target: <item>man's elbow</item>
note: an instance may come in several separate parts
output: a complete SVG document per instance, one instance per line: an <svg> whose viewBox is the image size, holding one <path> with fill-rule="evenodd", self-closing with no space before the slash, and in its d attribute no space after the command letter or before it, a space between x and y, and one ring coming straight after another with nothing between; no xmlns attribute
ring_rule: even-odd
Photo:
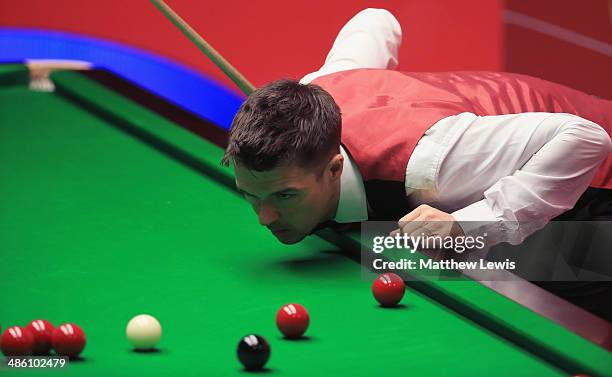
<svg viewBox="0 0 612 377"><path fill-rule="evenodd" d="M390 11L380 8L366 8L358 13L355 18L370 25L374 25L385 33L394 36L399 41L401 41L402 31L399 21L396 18Z"/></svg>
<svg viewBox="0 0 612 377"><path fill-rule="evenodd" d="M605 159L612 151L612 140L610 136L606 130L602 126L596 125L596 129L594 138L594 142L598 145L601 155L602 159Z"/></svg>
<svg viewBox="0 0 612 377"><path fill-rule="evenodd" d="M604 161L612 151L612 141L608 132L601 126L589 120L574 115L570 115L572 120L569 125L569 132L576 137L583 141L587 147L584 151L588 151L588 157Z"/></svg>

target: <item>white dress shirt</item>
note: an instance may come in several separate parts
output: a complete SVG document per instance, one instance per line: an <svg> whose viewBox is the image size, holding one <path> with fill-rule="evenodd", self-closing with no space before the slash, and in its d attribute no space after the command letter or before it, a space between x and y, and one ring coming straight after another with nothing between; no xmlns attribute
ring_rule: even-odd
<svg viewBox="0 0 612 377"><path fill-rule="evenodd" d="M553 218L573 207L580 196L588 187L599 166L612 150L612 142L606 131L595 123L574 115L561 113L527 113L492 116L480 116L466 112L442 119L430 127L414 149L406 168L405 192L413 204L426 204L452 214L467 235L479 235L486 233L489 247L500 242L518 244ZM322 67L317 71L307 75L299 82L306 84L318 77L340 71L361 68L395 68L398 63L397 54L402 38L400 25L391 13L382 9L366 9L354 16L340 31ZM340 199L335 221L340 222L366 221L368 207L363 182L356 164L342 148L345 159L342 176Z"/></svg>

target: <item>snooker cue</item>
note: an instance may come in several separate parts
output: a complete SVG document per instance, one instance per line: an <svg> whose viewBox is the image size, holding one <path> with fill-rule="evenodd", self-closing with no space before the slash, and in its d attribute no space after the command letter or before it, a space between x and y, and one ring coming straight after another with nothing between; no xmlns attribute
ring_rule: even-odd
<svg viewBox="0 0 612 377"><path fill-rule="evenodd" d="M151 0L154 6L158 8L162 13L167 18L190 40L219 68L247 95L256 89L249 81L218 52L207 42L186 22L162 0Z"/></svg>

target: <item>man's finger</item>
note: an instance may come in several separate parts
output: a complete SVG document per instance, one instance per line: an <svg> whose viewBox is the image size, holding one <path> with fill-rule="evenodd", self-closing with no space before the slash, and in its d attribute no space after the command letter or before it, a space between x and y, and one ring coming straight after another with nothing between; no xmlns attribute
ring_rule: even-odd
<svg viewBox="0 0 612 377"><path fill-rule="evenodd" d="M402 222L406 222L413 221L419 217L421 213L424 208L424 206L419 206L412 211L407 214L398 221L398 224L400 224L400 227Z"/></svg>
<svg viewBox="0 0 612 377"><path fill-rule="evenodd" d="M409 235L413 234L424 227L426 223L422 217L417 217L415 220L404 223L402 222L400 225L401 232Z"/></svg>

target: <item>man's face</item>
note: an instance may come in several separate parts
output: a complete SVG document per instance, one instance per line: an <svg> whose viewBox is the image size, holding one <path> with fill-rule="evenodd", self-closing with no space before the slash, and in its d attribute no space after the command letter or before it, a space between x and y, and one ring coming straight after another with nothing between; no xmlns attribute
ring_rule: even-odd
<svg viewBox="0 0 612 377"><path fill-rule="evenodd" d="M333 217L338 204L340 184L340 176L342 169L342 155L337 155L322 167L308 169L293 165L277 167L271 170L261 172L250 170L239 163L234 163L234 168L237 188L251 205L258 216L260 224L267 227L282 243L291 244L298 242L311 233L318 224Z"/></svg>

